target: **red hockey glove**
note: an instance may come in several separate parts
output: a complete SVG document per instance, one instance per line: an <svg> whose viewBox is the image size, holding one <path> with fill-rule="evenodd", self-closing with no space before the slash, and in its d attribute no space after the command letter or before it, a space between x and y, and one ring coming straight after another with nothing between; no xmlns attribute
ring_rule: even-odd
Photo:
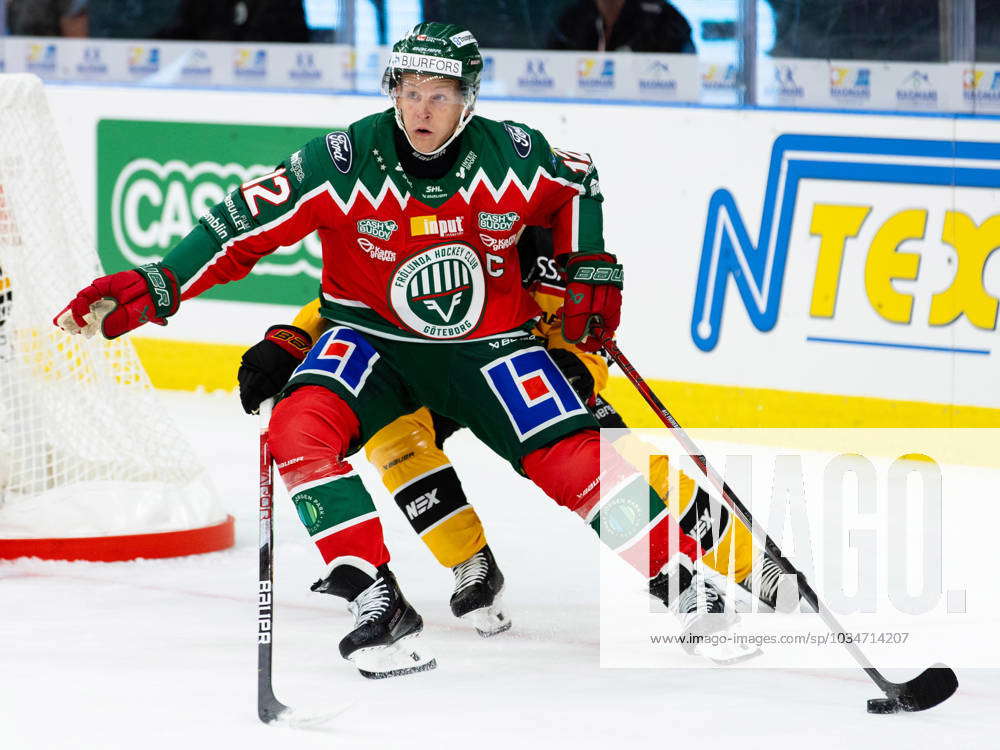
<svg viewBox="0 0 1000 750"><path fill-rule="evenodd" d="M53 320L54 324L71 334L83 333L89 339L99 330L106 339L113 339L148 322L166 326L166 319L177 311L180 299L179 285L173 272L162 265L150 263L133 269L98 278L80 292Z"/></svg>
<svg viewBox="0 0 1000 750"><path fill-rule="evenodd" d="M566 340L577 345L582 351L595 352L602 348L600 337L613 334L619 325L623 282L623 270L613 254L605 253L590 253L571 256L567 264L567 284L564 298L562 331Z"/></svg>
<svg viewBox="0 0 1000 750"><path fill-rule="evenodd" d="M243 354L237 376L242 406L247 414L257 413L260 405L265 399L275 396L284 386L297 366L301 363L312 346L312 337L305 331L292 325L276 325L269 328L263 340L254 345Z"/></svg>

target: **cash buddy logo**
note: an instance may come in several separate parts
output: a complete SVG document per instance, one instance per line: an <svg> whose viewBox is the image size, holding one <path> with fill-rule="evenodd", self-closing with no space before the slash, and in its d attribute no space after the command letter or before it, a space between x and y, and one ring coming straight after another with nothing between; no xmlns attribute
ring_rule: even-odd
<svg viewBox="0 0 1000 750"><path fill-rule="evenodd" d="M477 327L482 314L485 298L485 279L482 265L473 249L464 243L450 243L431 248L409 258L395 271L389 287L391 305L402 321L414 331L433 339L449 339L465 336Z"/></svg>
<svg viewBox="0 0 1000 750"><path fill-rule="evenodd" d="M138 158L125 165L116 178L111 195L111 228L116 248L131 266L157 261L195 226L200 216L215 219L205 213L218 202L231 202L229 194L241 185L271 172L273 168L261 165L245 166L233 163L224 165L208 161L191 164L176 159L161 163L153 159ZM311 234L302 243L278 250L257 263L251 271L256 275L294 276L301 273L318 280L320 276L321 248L317 237ZM213 227L216 232L227 232L226 227ZM246 231L250 226L237 226L237 231Z"/></svg>
<svg viewBox="0 0 1000 750"><path fill-rule="evenodd" d="M806 335L806 341L986 355L990 350L936 345L922 341L900 341L901 336L920 336L940 342L945 338L935 333L964 319L971 333L996 330L999 301L984 288L984 272L991 255L1000 245L1000 218L992 197L1000 186L1000 143L785 134L776 139L772 151L758 239L752 239L731 191L719 188L710 199L690 329L693 342L706 353L719 344L727 288L732 282L753 325L761 332L771 331L778 322L789 250L807 246L810 261L798 255L799 269L816 257L808 308L809 326L826 326L835 321L841 330L862 333L857 339ZM830 195L830 200L798 202L800 191ZM934 259L953 254L955 260L940 264L935 272ZM919 287L923 258L928 284ZM891 341L870 340L881 329ZM956 207L955 195L962 195L962 207ZM939 241L948 251L934 247Z"/></svg>

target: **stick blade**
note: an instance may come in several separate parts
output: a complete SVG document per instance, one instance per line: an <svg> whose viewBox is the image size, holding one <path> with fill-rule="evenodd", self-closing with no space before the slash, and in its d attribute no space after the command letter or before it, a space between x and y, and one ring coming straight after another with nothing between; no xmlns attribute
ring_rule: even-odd
<svg viewBox="0 0 1000 750"><path fill-rule="evenodd" d="M942 664L935 664L910 681L898 685L898 692L894 690L890 692L890 696L896 699L903 710L909 712L923 711L938 705L946 700L956 692L958 685L957 677L953 670Z"/></svg>

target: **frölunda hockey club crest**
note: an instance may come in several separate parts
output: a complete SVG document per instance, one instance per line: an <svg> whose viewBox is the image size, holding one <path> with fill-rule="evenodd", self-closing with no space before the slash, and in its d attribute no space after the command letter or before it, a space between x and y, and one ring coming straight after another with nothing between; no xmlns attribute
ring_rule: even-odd
<svg viewBox="0 0 1000 750"><path fill-rule="evenodd" d="M411 257L395 270L389 286L391 306L406 325L421 335L436 339L451 339L463 337L475 329L481 320L485 297L485 279L481 263L473 248L463 243L449 243L429 248Z"/></svg>

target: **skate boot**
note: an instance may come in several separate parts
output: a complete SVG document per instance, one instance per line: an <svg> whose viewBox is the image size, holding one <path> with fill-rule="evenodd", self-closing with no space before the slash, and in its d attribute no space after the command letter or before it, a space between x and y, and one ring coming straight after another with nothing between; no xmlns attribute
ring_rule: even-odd
<svg viewBox="0 0 1000 750"><path fill-rule="evenodd" d="M339 648L342 657L352 662L363 676L370 679L380 679L430 670L436 668L436 661L420 642L420 636L423 626L422 618L404 598L394 576L386 565L379 566L375 580L358 568L346 564L335 567L330 575L312 585L312 591L331 594L348 599L348 607L355 618L355 628L340 641Z"/></svg>
<svg viewBox="0 0 1000 750"><path fill-rule="evenodd" d="M702 656L717 664L733 664L753 658L761 653L757 648L736 643L724 637L740 620L734 608L726 602L723 592L706 577L697 573L689 559L684 554L678 554L649 584L650 594L661 601L679 619L681 626L682 647L689 654Z"/></svg>
<svg viewBox="0 0 1000 750"><path fill-rule="evenodd" d="M779 584L784 571L778 563L768 554L760 551L754 561L751 574L737 584L746 591L757 596L761 602L773 611L788 613L794 611L801 597L801 593L795 582L790 581L784 585L789 586L790 591L779 596Z"/></svg>
<svg viewBox="0 0 1000 750"><path fill-rule="evenodd" d="M504 578L488 545L467 560L452 569L455 576L455 586L450 601L451 610L456 617L471 622L481 637L491 637L509 629L512 623L503 606L501 597L504 587Z"/></svg>

